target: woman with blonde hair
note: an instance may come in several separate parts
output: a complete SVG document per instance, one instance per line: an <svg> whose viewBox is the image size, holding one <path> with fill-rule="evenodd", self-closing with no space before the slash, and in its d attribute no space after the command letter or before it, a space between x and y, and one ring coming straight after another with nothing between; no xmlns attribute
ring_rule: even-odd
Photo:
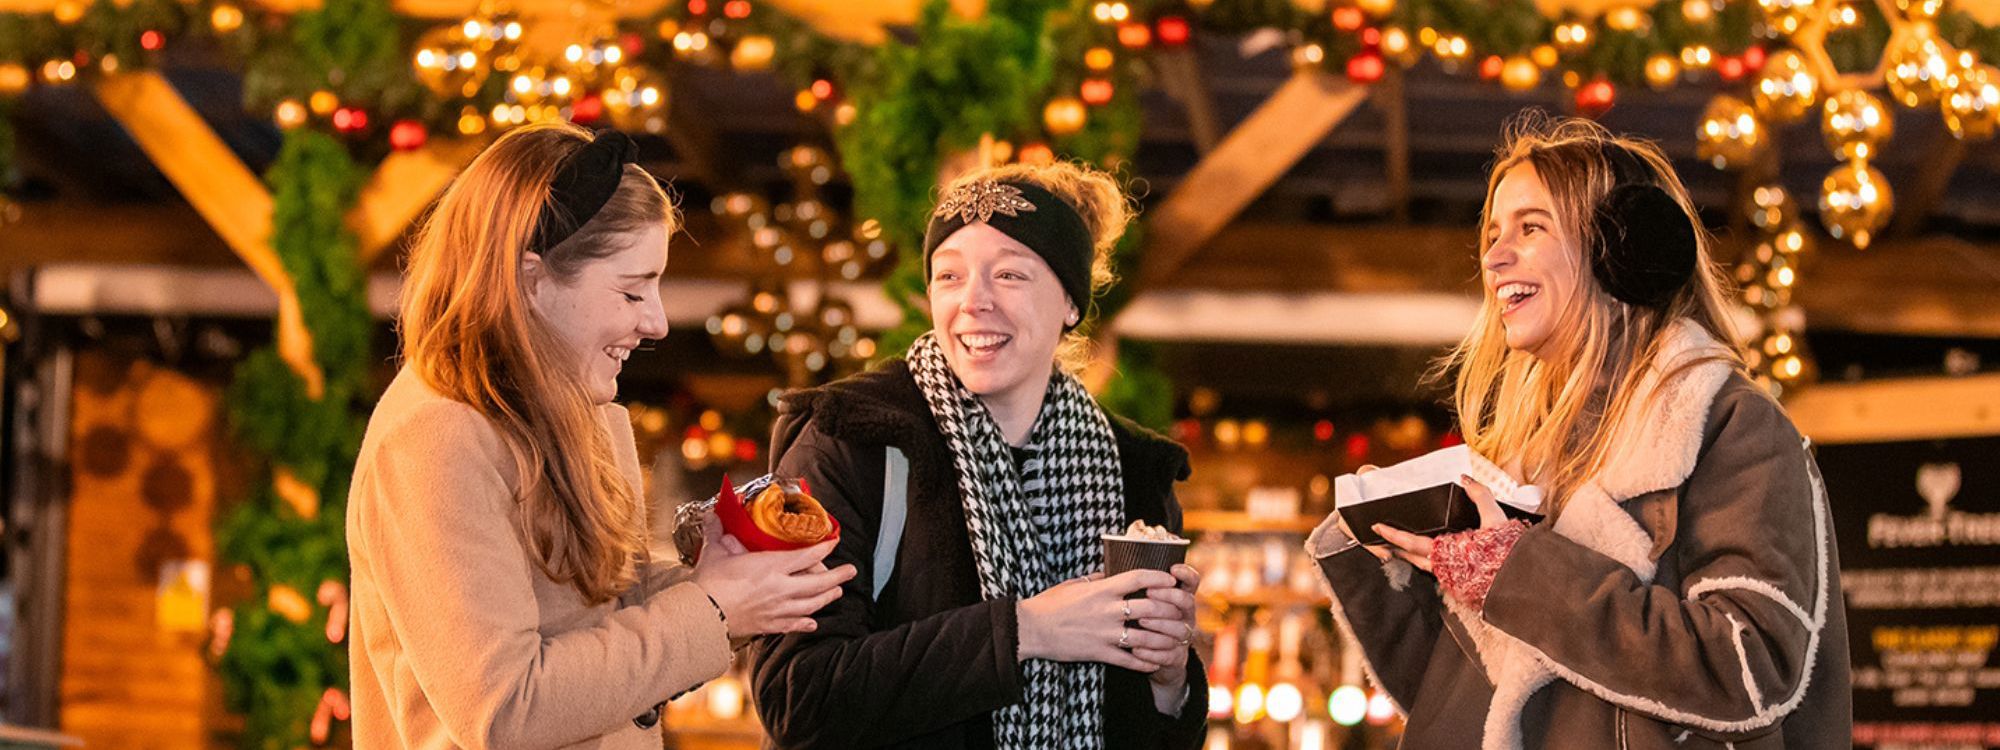
<svg viewBox="0 0 2000 750"><path fill-rule="evenodd" d="M1731 342L1723 289L1686 191L1656 146L1615 136L1589 121L1528 118L1515 124L1491 174L1480 239L1483 303L1474 328L1449 358L1460 430L1469 446L1518 482L1542 488L1544 522L1507 521L1488 487L1468 477L1459 480L1480 510L1481 528L1431 539L1377 524L1388 545L1361 547L1336 513L1307 542L1333 592L1335 617L1359 644L1370 673L1407 715L1405 747L1823 748L1848 746L1851 721L1845 629L1827 500L1807 446L1777 403L1747 377Z"/></svg>
<svg viewBox="0 0 2000 750"><path fill-rule="evenodd" d="M852 569L827 570L820 563L830 544L788 553L748 553L725 536L691 569L670 564L670 516L644 504L629 417L613 400L622 363L640 343L667 334L659 283L677 216L664 191L633 162L637 147L625 136L552 123L513 130L486 149L446 191L414 245L402 297L402 367L372 415L357 463L347 511L352 594L350 651L355 746L371 748L659 748L657 723L664 700L721 674L731 664L730 638L812 629L808 615L836 596Z"/></svg>
<svg viewBox="0 0 2000 750"><path fill-rule="evenodd" d="M1200 745L1206 710L1206 680L1190 649L1198 575L1186 564L1103 577L1102 536L1140 520L1178 532L1182 516L1172 488L1189 470L1180 446L1102 410L1064 364L1095 292L1110 282L1109 254L1129 219L1128 199L1111 176L1071 164L989 167L948 185L930 220L923 247L932 327L905 356L873 371L784 398L774 443L777 474L805 477L843 529L829 562L852 563L864 572L818 618L818 630L763 638L756 649L753 678L761 717L775 746L791 748L1190 748Z"/></svg>

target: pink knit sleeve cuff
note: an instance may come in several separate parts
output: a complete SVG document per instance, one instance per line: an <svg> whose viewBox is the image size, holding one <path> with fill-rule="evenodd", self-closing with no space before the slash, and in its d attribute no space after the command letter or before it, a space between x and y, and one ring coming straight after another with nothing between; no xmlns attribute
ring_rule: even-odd
<svg viewBox="0 0 2000 750"><path fill-rule="evenodd" d="M1485 597L1500 568L1528 526L1518 519L1494 528L1472 530L1439 536L1434 542L1431 558L1434 574L1446 591L1476 612L1482 610Z"/></svg>

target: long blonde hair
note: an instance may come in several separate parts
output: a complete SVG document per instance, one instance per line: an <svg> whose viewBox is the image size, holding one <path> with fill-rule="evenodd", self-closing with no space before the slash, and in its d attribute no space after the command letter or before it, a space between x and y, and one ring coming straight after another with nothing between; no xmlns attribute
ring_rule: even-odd
<svg viewBox="0 0 2000 750"><path fill-rule="evenodd" d="M1575 252L1578 289L1571 295L1542 358L1509 349L1494 293L1483 285L1482 303L1472 330L1441 363L1438 373L1454 373L1458 427L1470 448L1504 466L1517 464L1525 480L1542 486L1550 500L1549 515L1557 515L1570 494L1607 465L1621 431L1645 414L1639 383L1649 371L1665 366L1663 347L1675 322L1689 319L1725 345L1734 341L1725 306L1727 282L1710 261L1713 238L1700 226L1687 192L1664 155L1651 143L1614 135L1593 121L1529 114L1510 123L1492 171L1481 216L1480 259L1489 248L1494 193L1504 176L1517 165L1531 164L1551 195L1559 229ZM1696 223L1697 263L1694 278L1662 309L1633 306L1614 299L1596 282L1588 255L1596 245L1594 208L1616 185L1614 170L1601 151L1607 142L1623 146L1641 160L1654 183L1671 195ZM1736 361L1733 353L1677 360L1659 377L1663 383L1696 363L1725 358Z"/></svg>
<svg viewBox="0 0 2000 750"><path fill-rule="evenodd" d="M609 600L634 582L633 561L645 544L645 512L620 469L578 368L565 353L558 334L531 306L521 263L553 178L564 161L593 139L588 131L567 123L548 123L513 129L490 146L452 183L417 234L409 261L400 305L401 350L408 366L437 392L478 409L499 427L515 463L524 544L545 575L573 586L591 603ZM610 255L625 246L618 235L656 224L673 231L678 219L669 198L642 169L628 165L611 200L574 234L543 254L543 265L557 281L571 281L585 263Z"/></svg>
<svg viewBox="0 0 2000 750"><path fill-rule="evenodd" d="M1024 182L1044 189L1078 212L1093 241L1093 254L1089 281L1090 299L1072 300L1083 319L1088 320L1095 316L1094 300L1117 281L1113 266L1115 251L1135 213L1131 199L1117 177L1096 168L1073 162L1058 161L1045 164L1017 163L981 168L959 176L942 189L941 194L948 195L962 185L982 180ZM1080 371L1089 359L1089 340L1080 327L1064 334L1056 355L1057 364L1072 372Z"/></svg>

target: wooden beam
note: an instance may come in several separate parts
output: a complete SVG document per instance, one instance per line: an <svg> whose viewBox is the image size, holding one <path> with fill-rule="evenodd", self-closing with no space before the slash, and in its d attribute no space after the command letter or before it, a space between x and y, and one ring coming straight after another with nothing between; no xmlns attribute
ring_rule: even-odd
<svg viewBox="0 0 2000 750"><path fill-rule="evenodd" d="M1148 246L1134 282L1141 290L1168 277L1322 140L1368 96L1367 90L1317 68L1300 69L1181 180L1171 195L1153 211L1147 225Z"/></svg>
<svg viewBox="0 0 2000 750"><path fill-rule="evenodd" d="M1212 97L1202 77L1198 60L1189 48L1157 50L1149 59L1167 93L1181 105L1188 122L1190 134L1198 153L1205 156L1214 150L1221 136Z"/></svg>
<svg viewBox="0 0 2000 750"><path fill-rule="evenodd" d="M293 284L271 244L273 201L262 181L245 166L192 107L155 71L104 75L93 89L105 110L132 136L153 162L246 265L278 294L278 347L282 358L306 384L306 392L315 399L324 389L324 374L313 358L312 343Z"/></svg>
<svg viewBox="0 0 2000 750"><path fill-rule="evenodd" d="M181 205L111 205L57 202L24 204L20 220L0 230L0 273L52 263L169 264L188 266L238 266L241 262L198 214Z"/></svg>
<svg viewBox="0 0 2000 750"><path fill-rule="evenodd" d="M95 93L107 112L119 122L181 194L251 269L275 289L290 284L279 258L270 246L273 200L261 179L249 169L169 83L155 71L105 75L95 86Z"/></svg>
<svg viewBox="0 0 2000 750"><path fill-rule="evenodd" d="M1896 212L1889 234L1896 236L1910 236L1920 230L1946 193L1951 180L1966 156L1967 146L1961 139L1940 133L1933 141L1944 141L1927 151L1914 181L1896 195Z"/></svg>
<svg viewBox="0 0 2000 750"><path fill-rule="evenodd" d="M1402 66L1391 66L1377 95L1376 105L1385 115L1385 173L1392 219L1398 223L1408 223L1411 194L1411 150L1407 111L1407 93Z"/></svg>
<svg viewBox="0 0 2000 750"><path fill-rule="evenodd" d="M478 140L438 139L415 151L393 153L380 164L347 215L347 224L358 238L357 262L361 268L370 268L378 258L430 204L485 144Z"/></svg>
<svg viewBox="0 0 2000 750"><path fill-rule="evenodd" d="M1786 410L1802 434L1821 444L1921 440L2000 435L2000 373L1967 376L1914 378L1852 383L1821 383L1805 389L1787 401Z"/></svg>

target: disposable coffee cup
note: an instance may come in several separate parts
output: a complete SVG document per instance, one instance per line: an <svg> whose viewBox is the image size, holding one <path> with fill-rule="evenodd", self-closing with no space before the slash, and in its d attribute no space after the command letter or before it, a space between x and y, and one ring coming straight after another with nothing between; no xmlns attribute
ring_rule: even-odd
<svg viewBox="0 0 2000 750"><path fill-rule="evenodd" d="M1105 550L1105 568L1107 578L1132 570L1144 569L1170 572L1173 565L1185 562L1190 541L1186 539L1170 540L1155 540L1119 534L1106 534L1101 536ZM1144 590L1127 595L1127 599L1136 599L1145 597Z"/></svg>

